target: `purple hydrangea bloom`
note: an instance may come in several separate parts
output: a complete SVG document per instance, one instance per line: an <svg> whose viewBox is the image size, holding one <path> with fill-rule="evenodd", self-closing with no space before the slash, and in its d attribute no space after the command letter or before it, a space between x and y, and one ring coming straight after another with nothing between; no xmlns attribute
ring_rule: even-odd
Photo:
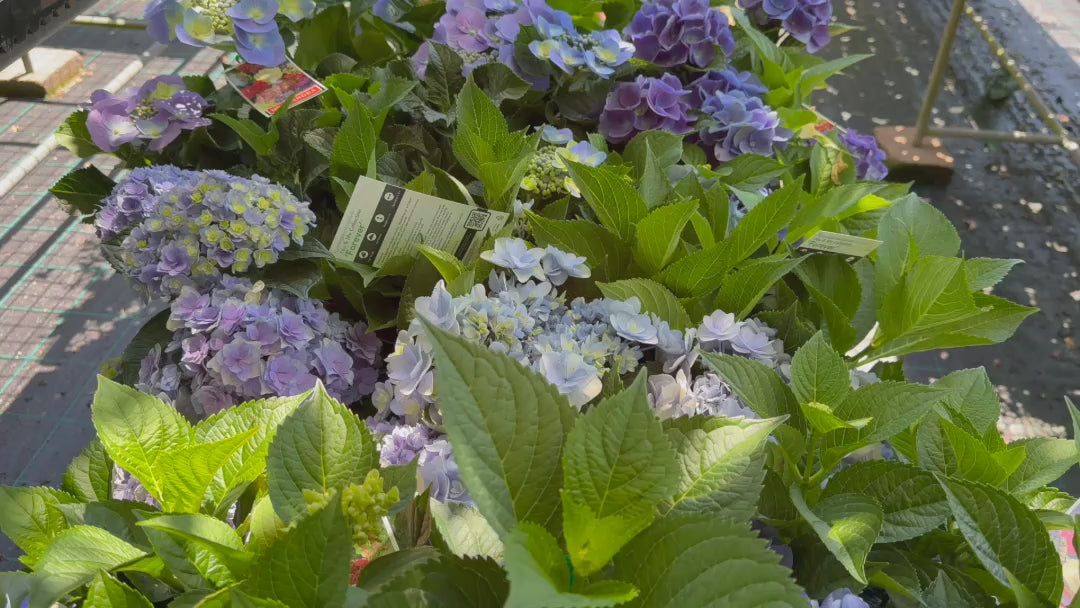
<svg viewBox="0 0 1080 608"><path fill-rule="evenodd" d="M690 106L688 99L691 91L684 89L678 78L670 73L659 78L638 76L634 82L624 82L616 84L608 95L599 120L599 132L611 143L623 143L628 141L637 133L650 130L663 130L678 134L690 133L695 118L689 115Z"/></svg>
<svg viewBox="0 0 1080 608"><path fill-rule="evenodd" d="M710 6L708 0L658 0L645 3L633 18L626 31L635 46L635 56L663 67L675 67L689 63L702 68L714 61L716 47L720 47L727 56L735 51L735 42L726 17L721 11Z"/></svg>
<svg viewBox="0 0 1080 608"><path fill-rule="evenodd" d="M739 5L747 11L757 11L767 19L780 20L782 27L798 40L806 44L809 52L813 53L830 43L829 23L832 16L832 0L740 0Z"/></svg>
<svg viewBox="0 0 1080 608"><path fill-rule="evenodd" d="M154 0L145 7L144 16L154 40L164 43L177 40L185 44L198 47L231 44L246 62L264 66L278 66L286 61L285 44L274 18L280 13L294 22L312 16L315 10L314 0L223 0L212 2L200 0Z"/></svg>
<svg viewBox="0 0 1080 608"><path fill-rule="evenodd" d="M209 125L211 121L202 114L209 104L199 94L186 90L182 78L174 76L158 76L147 81L143 86L122 96L117 96L104 90L97 90L91 96L87 125L92 141L104 152L115 152L124 144L148 141L148 150L161 151L178 136L182 130L190 130Z"/></svg>
<svg viewBox="0 0 1080 608"><path fill-rule="evenodd" d="M769 90L753 72L743 71L741 72L731 68L726 68L721 70L713 70L705 73L690 83L688 87L694 94L700 105L717 93L726 93L737 89L753 96L764 96Z"/></svg>
<svg viewBox="0 0 1080 608"><path fill-rule="evenodd" d="M458 472L458 468L452 454L449 442L444 439L439 439L426 446L419 454L418 465L419 475L427 482L433 499L443 502L459 502L468 504L472 502Z"/></svg>
<svg viewBox="0 0 1080 608"><path fill-rule="evenodd" d="M179 297L173 301L167 326L175 332L166 349L155 348L142 362L138 386L141 390L170 399L180 410L204 417L241 402L263 397L297 395L310 389L321 379L332 397L349 404L372 392L375 384L379 349L370 346L378 340L362 323L349 323L322 308L321 302L298 298L289 294L226 276L220 285L201 295L191 287L183 288ZM205 318L224 319L227 315L219 311L228 311L229 322L205 323ZM304 315L300 309L319 309L324 315ZM319 328L306 319L315 318L320 324Z"/></svg>
<svg viewBox="0 0 1080 608"><path fill-rule="evenodd" d="M820 603L812 600L811 603L812 608L869 608L869 604L849 589L845 588L841 588L833 591L824 599Z"/></svg>
<svg viewBox="0 0 1080 608"><path fill-rule="evenodd" d="M740 90L724 93L717 93L704 102L702 109L711 119L711 124L700 131L701 141L718 162L729 161L742 153L752 153L767 156L772 156L774 145L786 143L792 135L791 131L780 126L781 122L777 114L759 98L751 96Z"/></svg>
<svg viewBox="0 0 1080 608"><path fill-rule="evenodd" d="M95 218L97 233L115 266L134 283L153 296L177 295L185 285L203 289L216 284L224 271L239 273L274 262L291 242L301 243L313 224L315 217L305 202L298 201L287 189L259 176L241 178L219 171L188 171L169 166L153 166L134 170L116 186ZM203 317L204 324L235 323L237 311L231 308L224 319Z"/></svg>
<svg viewBox="0 0 1080 608"><path fill-rule="evenodd" d="M864 179L872 181L882 181L888 176L888 170L884 163L887 155L882 151L873 135L862 135L853 129L849 129L839 137L856 162L856 171L858 179Z"/></svg>

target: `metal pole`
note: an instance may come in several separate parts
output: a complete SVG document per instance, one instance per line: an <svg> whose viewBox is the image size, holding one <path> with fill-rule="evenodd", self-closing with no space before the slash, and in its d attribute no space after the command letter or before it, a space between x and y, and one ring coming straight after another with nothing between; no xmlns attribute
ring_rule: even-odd
<svg viewBox="0 0 1080 608"><path fill-rule="evenodd" d="M33 67L30 56L30 52L29 51L22 56L22 63L26 74L30 74L33 73Z"/></svg>
<svg viewBox="0 0 1080 608"><path fill-rule="evenodd" d="M71 23L75 25L112 28L121 29L132 29L134 30L146 28L146 22L141 20L132 20L128 19L103 16L87 15L81 15L72 19Z"/></svg>
<svg viewBox="0 0 1080 608"><path fill-rule="evenodd" d="M964 10L965 0L955 0L933 66L928 89L921 108L916 125L916 131L913 144L917 147L921 146L926 134L931 117L933 108L948 66L949 56Z"/></svg>
<svg viewBox="0 0 1080 608"><path fill-rule="evenodd" d="M1063 141L1060 137L1053 135L1020 131L991 131L975 129L947 127L937 128L932 127L927 129L926 135L931 137L952 138L992 141L1004 141L1013 143L1032 144L1042 144L1061 145Z"/></svg>

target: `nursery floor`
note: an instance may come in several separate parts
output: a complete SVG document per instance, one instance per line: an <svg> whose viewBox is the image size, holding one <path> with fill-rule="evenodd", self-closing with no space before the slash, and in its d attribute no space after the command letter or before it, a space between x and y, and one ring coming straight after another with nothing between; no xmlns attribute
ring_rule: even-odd
<svg viewBox="0 0 1080 608"><path fill-rule="evenodd" d="M93 436L88 407L95 387L95 375L103 362L116 356L154 309L139 298L101 257L92 227L70 219L47 191L54 181L83 162L62 148L56 148L0 199L0 451L0 484L35 485L58 483L67 464ZM85 57L84 75L55 98L43 102L0 98L0 180L32 153L76 106L87 101L92 90L104 87L135 60L143 65L125 86L136 86L156 74L207 73L215 66L217 52L155 45L144 32L68 26L51 38L45 45L78 50ZM141 19L143 1L102 0L86 13ZM0 535L0 570L18 568L17 550ZM106 173L112 165L105 157L93 160Z"/></svg>

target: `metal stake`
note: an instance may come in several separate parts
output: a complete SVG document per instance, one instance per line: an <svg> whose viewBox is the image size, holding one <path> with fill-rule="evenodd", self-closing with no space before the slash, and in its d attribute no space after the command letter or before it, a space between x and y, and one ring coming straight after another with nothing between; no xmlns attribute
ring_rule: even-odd
<svg viewBox="0 0 1080 608"><path fill-rule="evenodd" d="M913 144L917 147L921 147L926 136L934 105L947 69L949 61L949 57L964 10L965 0L954 0L947 25L933 65L928 90L918 117Z"/></svg>

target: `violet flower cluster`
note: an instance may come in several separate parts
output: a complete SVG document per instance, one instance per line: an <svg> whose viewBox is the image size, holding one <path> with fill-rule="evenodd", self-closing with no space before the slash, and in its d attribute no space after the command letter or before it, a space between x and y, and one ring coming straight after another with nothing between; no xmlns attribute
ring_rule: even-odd
<svg viewBox="0 0 1080 608"><path fill-rule="evenodd" d="M152 78L136 90L120 97L102 89L93 92L86 124L92 141L104 152L115 152L124 144L148 141L147 149L156 152L162 150L178 137L181 131L190 130L209 125L212 121L202 115L209 104L197 93L186 89L184 82L179 76L164 75Z"/></svg>
<svg viewBox="0 0 1080 608"><path fill-rule="evenodd" d="M671 74L665 74L659 78L639 76L632 82L616 83L606 98L604 107L599 119L599 131L610 143L624 143L640 132L652 130L662 130L678 134L689 133L696 118L690 114L691 91L685 88L677 77Z"/></svg>
<svg viewBox="0 0 1080 608"><path fill-rule="evenodd" d="M706 67L714 61L717 46L728 56L735 51L735 42L726 16L719 9L711 7L707 0L658 0L644 3L625 30L634 45L636 57L663 67L672 67L690 64L700 67Z"/></svg>
<svg viewBox="0 0 1080 608"><path fill-rule="evenodd" d="M813 600L810 601L811 608L869 608L869 604L863 599L847 588L841 588L833 591L820 602Z"/></svg>
<svg viewBox="0 0 1080 608"><path fill-rule="evenodd" d="M778 114L757 97L740 90L734 90L727 92L718 92L705 99L701 108L711 121L699 132L700 141L717 162L730 161L740 154L749 153L772 156L774 145L783 145L793 136L792 131L781 126Z"/></svg>
<svg viewBox="0 0 1080 608"><path fill-rule="evenodd" d="M880 181L884 180L888 174L888 170L884 163L887 154L879 148L876 138L872 135L862 135L853 129L849 129L840 136L841 141L848 150L855 161L857 178L861 180Z"/></svg>
<svg viewBox="0 0 1080 608"><path fill-rule="evenodd" d="M827 45L830 41L829 23L832 16L832 0L739 0L741 7L748 11L757 11L768 19L781 20L781 26L795 38L807 45L807 50L812 53Z"/></svg>
<svg viewBox="0 0 1080 608"><path fill-rule="evenodd" d="M751 96L764 96L769 90L754 73L747 71L739 71L730 67L726 68L708 71L689 83L687 87L694 93L695 105L700 106L718 93L728 93L734 91L741 91Z"/></svg>
<svg viewBox="0 0 1080 608"><path fill-rule="evenodd" d="M142 360L137 388L171 401L180 410L203 418L242 402L263 397L296 395L311 389L319 379L332 397L347 405L371 393L376 383L380 340L361 322L351 323L326 310L320 301L302 298L243 279L225 276L219 285L205 294L186 286L177 299L172 302L167 327L175 332L163 351L159 345Z"/></svg>
<svg viewBox="0 0 1080 608"><path fill-rule="evenodd" d="M203 172L183 170L173 166L153 166L134 170L114 188L95 218L97 234L117 268L149 294L161 296L177 295L185 285L204 289L217 283L224 270L237 274L275 262L281 252L293 242L302 244L303 238L314 224L315 216L306 203L298 200L285 188L257 175L248 179L213 170Z"/></svg>
<svg viewBox="0 0 1080 608"><path fill-rule="evenodd" d="M540 146L530 162L521 183L521 189L544 199L570 194L575 197L581 197L581 191L568 173L566 161L571 161L593 167L601 165L607 157L606 153L598 149L588 141L576 141L571 130L567 128L557 129L550 125L545 125L540 128L543 145Z"/></svg>
<svg viewBox="0 0 1080 608"><path fill-rule="evenodd" d="M164 44L175 40L197 47L231 44L246 62L263 66L278 66L286 61L285 44L275 18L280 14L294 22L311 17L315 10L315 0L153 0L145 7L144 16L149 32L154 39Z"/></svg>

